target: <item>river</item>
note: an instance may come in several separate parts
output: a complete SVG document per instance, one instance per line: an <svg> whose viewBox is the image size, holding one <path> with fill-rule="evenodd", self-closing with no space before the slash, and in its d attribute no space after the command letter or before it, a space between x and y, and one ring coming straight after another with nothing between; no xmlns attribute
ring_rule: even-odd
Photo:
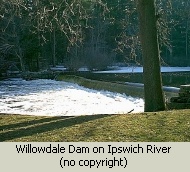
<svg viewBox="0 0 190 172"><path fill-rule="evenodd" d="M143 112L144 107L144 103L143 99L130 97L124 94L115 93L107 91L99 91L91 89L85 88L76 84L60 81L42 79L36 80L27 81L22 79L8 79L10 80L0 81L0 113L19 114L33 115L54 116L71 116L82 115L105 114L118 114L127 113L132 110L135 112Z"/></svg>

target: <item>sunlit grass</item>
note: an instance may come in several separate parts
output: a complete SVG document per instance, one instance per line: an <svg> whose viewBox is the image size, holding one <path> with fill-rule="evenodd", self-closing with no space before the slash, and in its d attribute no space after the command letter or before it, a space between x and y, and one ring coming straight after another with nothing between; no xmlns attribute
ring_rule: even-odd
<svg viewBox="0 0 190 172"><path fill-rule="evenodd" d="M86 116L64 117L44 117L16 115L2 114L0 116L0 141L37 141L42 142L46 141L77 142L109 142L134 142L138 141L147 142L168 142L172 141L177 142L190 142L190 110L180 110L178 111L169 111L153 113L132 114L116 115L100 115Z"/></svg>

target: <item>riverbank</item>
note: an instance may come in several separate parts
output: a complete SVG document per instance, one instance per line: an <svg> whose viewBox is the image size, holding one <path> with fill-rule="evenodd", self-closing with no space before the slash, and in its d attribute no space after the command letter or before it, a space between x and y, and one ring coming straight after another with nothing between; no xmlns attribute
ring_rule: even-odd
<svg viewBox="0 0 190 172"><path fill-rule="evenodd" d="M119 115L99 115L83 116L61 117L28 116L22 115L0 114L0 141L4 141L39 142L48 142L50 141L67 142L133 142L190 142L190 110L176 110L174 111L168 111L152 113L125 114Z"/></svg>

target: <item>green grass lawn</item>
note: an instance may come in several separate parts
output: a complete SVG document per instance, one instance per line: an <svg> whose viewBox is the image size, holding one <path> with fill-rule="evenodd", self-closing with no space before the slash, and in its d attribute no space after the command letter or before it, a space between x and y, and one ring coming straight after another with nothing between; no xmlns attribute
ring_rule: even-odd
<svg viewBox="0 0 190 172"><path fill-rule="evenodd" d="M190 110L179 110L177 111L169 111L153 113L130 114L116 115L102 115L84 116L62 117L50 117L18 115L0 114L0 141L33 141L42 142L46 141L73 142L138 142L136 141L145 142L168 142L172 141L177 142L190 142Z"/></svg>

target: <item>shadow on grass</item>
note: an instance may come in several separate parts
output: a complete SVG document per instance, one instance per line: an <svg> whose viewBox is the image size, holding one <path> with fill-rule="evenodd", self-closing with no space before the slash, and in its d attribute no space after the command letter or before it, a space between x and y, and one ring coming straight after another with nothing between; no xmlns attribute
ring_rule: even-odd
<svg viewBox="0 0 190 172"><path fill-rule="evenodd" d="M34 119L32 118L31 120L29 119L26 121L21 122L12 124L8 124L0 126L0 131L5 130L15 129L18 128L30 126L37 124L47 123L48 122L52 122L62 118L64 117L48 117L50 118L46 117L48 118L37 119L39 118Z"/></svg>
<svg viewBox="0 0 190 172"><path fill-rule="evenodd" d="M60 117L56 117L48 118L37 120L31 121L33 122L29 124L26 122L20 123L7 125L4 127L11 128L16 127L20 126L19 127L12 131L8 131L3 133L0 133L0 141L3 141L10 140L23 137L28 136L34 135L38 133L38 134L58 129L63 128L69 127L78 124L82 124L82 123L110 116L111 115L90 115L88 116L82 116Z"/></svg>

